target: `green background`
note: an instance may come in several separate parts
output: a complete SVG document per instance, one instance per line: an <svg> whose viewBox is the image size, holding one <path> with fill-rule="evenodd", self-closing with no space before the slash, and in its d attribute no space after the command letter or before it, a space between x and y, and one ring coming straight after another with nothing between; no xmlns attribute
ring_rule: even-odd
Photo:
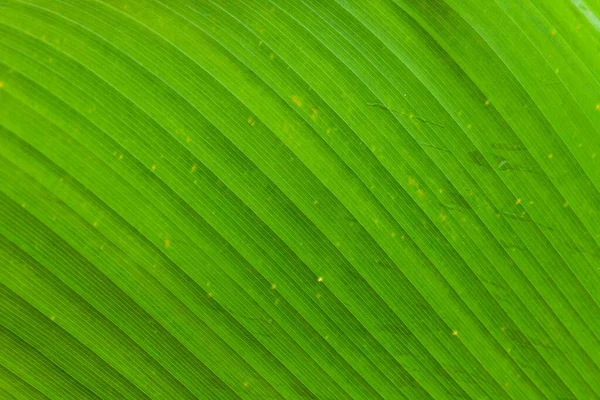
<svg viewBox="0 0 600 400"><path fill-rule="evenodd" d="M600 399L600 5L599 0L0 0L0 399L514 399Z"/></svg>

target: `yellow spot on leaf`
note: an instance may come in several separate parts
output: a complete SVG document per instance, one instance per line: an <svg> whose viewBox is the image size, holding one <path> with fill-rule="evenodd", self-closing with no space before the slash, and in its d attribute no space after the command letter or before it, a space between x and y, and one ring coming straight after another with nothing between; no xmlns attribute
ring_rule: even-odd
<svg viewBox="0 0 600 400"><path fill-rule="evenodd" d="M549 155L548 153L548 158L551 159L555 156L551 153Z"/></svg>
<svg viewBox="0 0 600 400"><path fill-rule="evenodd" d="M472 125L471 124L467 124L466 127L467 129L471 129L472 127Z"/></svg>
<svg viewBox="0 0 600 400"><path fill-rule="evenodd" d="M264 28L263 27L259 27L258 31L259 33L263 33L264 32Z"/></svg>
<svg viewBox="0 0 600 400"><path fill-rule="evenodd" d="M551 29L553 30L549 33L553 36L557 34L557 33L556 29Z"/></svg>
<svg viewBox="0 0 600 400"><path fill-rule="evenodd" d="M258 43L259 46L262 46L263 42L261 39Z"/></svg>
<svg viewBox="0 0 600 400"><path fill-rule="evenodd" d="M247 121L251 126L255 126L256 122L255 121L252 117L249 117Z"/></svg>
<svg viewBox="0 0 600 400"><path fill-rule="evenodd" d="M416 183L416 181L410 176L409 175L408 180L409 185L414 186Z"/></svg>
<svg viewBox="0 0 600 400"><path fill-rule="evenodd" d="M295 105L299 107L302 107L302 103L300 99L296 96L292 96L292 100Z"/></svg>
<svg viewBox="0 0 600 400"><path fill-rule="evenodd" d="M155 171L157 167L155 166L157 165L152 165L151 169L153 170L151 171Z"/></svg>
<svg viewBox="0 0 600 400"><path fill-rule="evenodd" d="M600 111L600 104L597 104L595 108L597 111Z"/></svg>
<svg viewBox="0 0 600 400"><path fill-rule="evenodd" d="M271 287L272 290L275 290L276 289L276 285L274 284L272 284Z"/></svg>
<svg viewBox="0 0 600 400"><path fill-rule="evenodd" d="M457 330L453 330L452 333L453 336L457 336L458 335L458 331Z"/></svg>
<svg viewBox="0 0 600 400"><path fill-rule="evenodd" d="M320 299L322 295L320 294L322 293L317 293L316 296L317 299Z"/></svg>
<svg viewBox="0 0 600 400"><path fill-rule="evenodd" d="M195 163L191 168L191 173L193 173L197 170L197 166Z"/></svg>
<svg viewBox="0 0 600 400"><path fill-rule="evenodd" d="M55 321L55 316L53 315L49 317L51 318L50 319L51 321Z"/></svg>
<svg viewBox="0 0 600 400"><path fill-rule="evenodd" d="M97 227L98 223L97 221L93 221L92 225L94 226L92 227Z"/></svg>
<svg viewBox="0 0 600 400"><path fill-rule="evenodd" d="M274 60L276 57L274 53L272 53L269 55L269 59L271 60Z"/></svg>
<svg viewBox="0 0 600 400"><path fill-rule="evenodd" d="M439 192L441 195L444 191L444 189L442 188L441 189L440 187Z"/></svg>
<svg viewBox="0 0 600 400"><path fill-rule="evenodd" d="M486 99L484 103L486 105L484 106L489 106L490 104L490 100Z"/></svg>
<svg viewBox="0 0 600 400"><path fill-rule="evenodd" d="M318 110L316 108L312 108L312 113L311 118L312 120L316 120L318 115Z"/></svg>
<svg viewBox="0 0 600 400"><path fill-rule="evenodd" d="M4 87L4 82L2 81L0 81L0 89Z"/></svg>
<svg viewBox="0 0 600 400"><path fill-rule="evenodd" d="M317 282L323 282L323 278L324 277L320 276L317 278Z"/></svg>
<svg viewBox="0 0 600 400"><path fill-rule="evenodd" d="M391 237L394 238L396 237L396 233L395 232L391 232Z"/></svg>
<svg viewBox="0 0 600 400"><path fill-rule="evenodd" d="M118 158L120 160L122 160L124 156L122 155L124 154L120 154Z"/></svg>
<svg viewBox="0 0 600 400"><path fill-rule="evenodd" d="M187 136L186 138L186 142L189 143L192 141L191 137Z"/></svg>
<svg viewBox="0 0 600 400"><path fill-rule="evenodd" d="M521 198L517 198L515 203L518 205L521 204L522 201Z"/></svg>
<svg viewBox="0 0 600 400"><path fill-rule="evenodd" d="M418 196L424 197L425 194L423 190L420 189L416 192L420 195Z"/></svg>
<svg viewBox="0 0 600 400"><path fill-rule="evenodd" d="M441 213L439 216L440 220L443 222L445 222L447 220L447 216Z"/></svg>
<svg viewBox="0 0 600 400"><path fill-rule="evenodd" d="M171 241L168 239L166 239L164 243L166 248L170 248L171 246Z"/></svg>
<svg viewBox="0 0 600 400"><path fill-rule="evenodd" d="M318 200L315 199L313 202L313 205L318 205L319 204Z"/></svg>

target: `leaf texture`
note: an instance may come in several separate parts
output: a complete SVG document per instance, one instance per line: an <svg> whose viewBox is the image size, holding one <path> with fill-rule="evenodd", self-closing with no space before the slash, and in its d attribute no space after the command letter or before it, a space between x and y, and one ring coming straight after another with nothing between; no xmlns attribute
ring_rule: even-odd
<svg viewBox="0 0 600 400"><path fill-rule="evenodd" d="M0 0L0 377L0 398L12 399L600 399L600 3L596 0L327 0Z"/></svg>

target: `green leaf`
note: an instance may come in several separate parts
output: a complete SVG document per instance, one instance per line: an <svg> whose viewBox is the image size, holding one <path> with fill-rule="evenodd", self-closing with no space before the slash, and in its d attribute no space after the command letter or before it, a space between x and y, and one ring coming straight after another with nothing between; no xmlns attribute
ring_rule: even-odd
<svg viewBox="0 0 600 400"><path fill-rule="evenodd" d="M0 0L0 369L0 397L10 399L309 399L600 399L600 4L597 0L328 0Z"/></svg>

